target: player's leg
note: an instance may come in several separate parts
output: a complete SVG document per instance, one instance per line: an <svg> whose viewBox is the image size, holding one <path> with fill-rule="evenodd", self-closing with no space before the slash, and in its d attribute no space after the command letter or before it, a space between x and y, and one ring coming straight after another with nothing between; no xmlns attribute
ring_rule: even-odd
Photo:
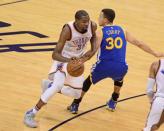
<svg viewBox="0 0 164 131"><path fill-rule="evenodd" d="M71 86L63 86L61 90L61 93L66 96L71 97L75 99L76 99L80 98L82 89L75 88Z"/></svg>
<svg viewBox="0 0 164 131"><path fill-rule="evenodd" d="M163 122L164 115L163 112L164 108L163 110L164 102L163 103L164 99L164 98L156 97L152 104L149 115L148 114L146 125L144 129L144 131L153 131L159 128L160 126Z"/></svg>
<svg viewBox="0 0 164 131"><path fill-rule="evenodd" d="M112 62L108 65L109 70L110 69L108 73L110 77L114 80L114 89L110 99L107 103L107 109L112 110L110 111L114 111L116 108L117 102L120 95L120 92L123 85L123 80L128 70L128 65L126 63L122 63Z"/></svg>
<svg viewBox="0 0 164 131"><path fill-rule="evenodd" d="M83 86L81 96L79 99L74 99L71 105L70 104L70 108L78 110L78 108L84 96L89 90L92 84L95 84L101 80L107 77L105 73L102 71L101 72L101 68L104 68L105 67L104 64L98 61L97 63L92 66L91 73L85 80L83 84Z"/></svg>
<svg viewBox="0 0 164 131"><path fill-rule="evenodd" d="M92 84L91 80L90 79L90 74L85 81L84 80L83 85L81 93L79 98L78 99L74 99L72 103L67 109L70 110L71 113L76 114L78 111L79 106L81 101L82 101L82 97L83 98L85 94L89 89Z"/></svg>
<svg viewBox="0 0 164 131"><path fill-rule="evenodd" d="M114 90L112 94L111 98L107 103L107 109L112 110L110 111L114 111L116 107L117 102L119 97L121 88L123 85L123 79L119 80L114 81Z"/></svg>
<svg viewBox="0 0 164 131"><path fill-rule="evenodd" d="M48 79L43 79L41 84L42 94L52 85L53 81L52 79L52 81Z"/></svg>
<svg viewBox="0 0 164 131"><path fill-rule="evenodd" d="M48 79L43 79L41 85L42 93L46 92L44 91L46 90L52 85L54 77L54 75L56 71L54 70L60 70L59 67L57 67L58 66L58 63L57 62L53 62L55 63L53 64L50 71L48 75ZM66 68L65 70L65 66L68 64L64 64L66 65L63 65L62 70L64 70L65 73L68 74ZM59 63L59 66L61 65ZM59 68L57 69L55 68Z"/></svg>
<svg viewBox="0 0 164 131"><path fill-rule="evenodd" d="M67 86L67 88L63 87L61 91L61 93L65 95L70 96L77 100L81 97L82 88L83 86L84 78L83 73L81 76L77 77L73 77L68 74L67 73L67 77L65 81L65 86ZM78 111L78 106L80 106L76 103L73 103L72 105L67 108L71 113L76 114Z"/></svg>
<svg viewBox="0 0 164 131"><path fill-rule="evenodd" d="M64 70L65 73L66 71L64 69L65 64L62 63L57 61L53 61L53 63L51 67L48 75L48 79L43 79L41 85L42 93L46 92L44 91L46 90L51 86L54 79L54 74L55 74L57 70Z"/></svg>
<svg viewBox="0 0 164 131"><path fill-rule="evenodd" d="M43 79L41 84L41 88L43 94L45 91L46 90L52 85L54 77L54 75L56 71L54 72L55 71L51 72L48 74L48 79ZM55 68L52 69L57 70ZM56 65L56 64L55 63L55 65ZM54 65L53 66L54 68Z"/></svg>
<svg viewBox="0 0 164 131"><path fill-rule="evenodd" d="M26 112L24 119L24 122L27 126L32 127L37 127L37 123L34 119L34 118L37 113L49 100L54 94L60 91L64 84L65 78L65 74L63 72L57 71L54 76L54 80L53 83L50 88L49 88L42 94L40 99L34 108L33 108Z"/></svg>

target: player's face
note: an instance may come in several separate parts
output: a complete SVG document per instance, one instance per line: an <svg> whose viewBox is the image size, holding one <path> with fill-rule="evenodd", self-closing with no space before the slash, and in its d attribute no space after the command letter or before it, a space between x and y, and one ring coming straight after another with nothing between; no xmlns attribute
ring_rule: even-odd
<svg viewBox="0 0 164 131"><path fill-rule="evenodd" d="M83 32L87 31L89 24L90 19L89 16L85 16L81 18L82 19L76 20L76 21L79 28L82 32Z"/></svg>
<svg viewBox="0 0 164 131"><path fill-rule="evenodd" d="M99 16L98 22L99 24L99 26L103 26L105 24L105 20L103 12L101 12Z"/></svg>

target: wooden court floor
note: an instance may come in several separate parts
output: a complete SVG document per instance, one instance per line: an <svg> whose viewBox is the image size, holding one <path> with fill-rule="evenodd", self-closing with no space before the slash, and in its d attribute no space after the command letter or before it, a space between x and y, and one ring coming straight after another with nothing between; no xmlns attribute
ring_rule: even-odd
<svg viewBox="0 0 164 131"><path fill-rule="evenodd" d="M75 0L27 0L23 1L9 0L0 0L0 22L2 26L0 28L0 131L46 131L64 120L74 116L66 111L67 104L68 106L73 99L59 94L55 95L51 101L41 111L36 118L39 122L39 128L35 129L30 129L23 124L23 117L26 110L34 106L40 96L41 89L40 84L42 79L46 77L52 62L51 56L52 52L51 50L55 47L55 43L58 39L62 27L65 23L74 19L74 13L80 9L84 9L88 11L92 20L97 21L98 15L102 8L113 8L116 12L116 18L115 23L121 25L136 36L146 42L154 49L158 51L164 51L164 13L164 0L145 0L141 1L131 0L100 0L85 0L81 1ZM141 97L125 101L119 103L116 112L109 112L104 108L88 113L65 124L58 128L57 131L131 131L140 131L144 126L145 122L150 106L146 97L146 96ZM150 55L133 46L128 45L127 52L127 60L129 67L129 71L125 79L125 83L121 93L121 99L128 97L145 93L148 71L150 63L157 59ZM111 79L106 79L91 88L91 89L85 97L80 107L80 113L98 106L105 104L112 92L113 88ZM95 57L85 64L85 76L89 75L90 67L95 61ZM163 125L159 131L163 131L164 127Z"/></svg>

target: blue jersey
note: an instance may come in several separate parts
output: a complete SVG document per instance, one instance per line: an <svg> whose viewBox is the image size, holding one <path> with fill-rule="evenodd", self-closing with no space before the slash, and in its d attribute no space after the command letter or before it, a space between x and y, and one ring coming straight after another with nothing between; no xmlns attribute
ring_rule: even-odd
<svg viewBox="0 0 164 131"><path fill-rule="evenodd" d="M107 60L117 62L121 62L126 63L126 46L127 44L125 36L123 29L120 26L114 25L110 26L104 26L102 29L103 36L99 51L98 56L98 60Z"/></svg>

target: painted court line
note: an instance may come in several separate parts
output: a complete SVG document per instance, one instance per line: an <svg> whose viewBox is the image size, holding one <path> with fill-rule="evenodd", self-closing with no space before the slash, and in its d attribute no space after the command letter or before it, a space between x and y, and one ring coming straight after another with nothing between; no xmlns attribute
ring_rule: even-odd
<svg viewBox="0 0 164 131"><path fill-rule="evenodd" d="M0 6L3 6L13 4L23 2L28 1L30 0L17 0L19 1L7 2L9 3L0 4Z"/></svg>
<svg viewBox="0 0 164 131"><path fill-rule="evenodd" d="M75 119L81 116L96 110L102 108L106 106L106 104L99 106L95 108L88 110L77 115L65 120L62 122L56 125L47 131L52 131L67 123L70 121ZM121 102L131 99L138 98L139 97L147 95L145 94L139 94L141 95L137 95L130 97L128 97L118 101L118 103Z"/></svg>

